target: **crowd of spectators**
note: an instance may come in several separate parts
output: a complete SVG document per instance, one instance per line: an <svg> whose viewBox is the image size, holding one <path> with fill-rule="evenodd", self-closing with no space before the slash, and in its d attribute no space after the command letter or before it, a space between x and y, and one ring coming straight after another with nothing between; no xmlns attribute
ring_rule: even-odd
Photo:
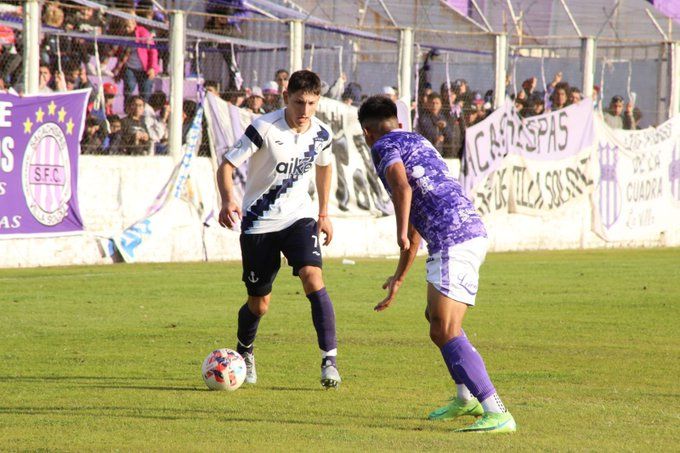
<svg viewBox="0 0 680 453"><path fill-rule="evenodd" d="M166 92L154 88L154 79L164 74L163 65L168 59L167 51L155 45L156 41L168 37L165 30L150 30L134 19L135 15L167 23L167 19L154 6L152 0L129 0L128 18L105 15L101 11L67 1L45 3L42 8L43 30L57 29L91 34L95 32L120 37L120 42L100 43L96 49L93 41L66 34L43 33L40 49L39 92L44 93L93 87L82 145L83 154L111 154L134 155L166 154L168 150L168 124L170 109ZM431 83L431 62L439 55L435 49L427 54L418 74L417 98L410 107L414 128L429 140L445 158L459 158L464 148L465 129L484 120L492 111L494 95L493 90L475 91L464 78L441 84L439 91L434 90ZM260 86L238 89L240 75L230 45L216 44L217 48L227 62L230 83L222 90L217 82L205 81L204 88L237 106L256 114L262 114L284 107L283 95L289 75L285 69L277 70L272 80ZM519 115L525 118L564 108L581 100L581 91L563 80L559 72L545 89L539 89L536 76L525 80L518 91L511 93L509 81L506 90ZM20 32L0 26L0 88L22 92L22 54ZM641 113L630 101L625 107L622 96L614 96L604 113L604 120L613 128L636 129ZM322 95L357 107L370 93L364 93L359 83L348 81L344 74L330 84L322 82ZM206 20L206 31L221 34L234 34L234 25L223 16L215 15ZM195 102L187 99L183 105L183 136L185 140L197 107ZM0 2L0 13L21 16L21 5ZM399 97L395 87L385 86L380 93L395 100ZM199 154L209 153L207 143L201 143ZM91 82L104 79L101 90ZM599 90L595 87L594 101L598 102Z"/></svg>

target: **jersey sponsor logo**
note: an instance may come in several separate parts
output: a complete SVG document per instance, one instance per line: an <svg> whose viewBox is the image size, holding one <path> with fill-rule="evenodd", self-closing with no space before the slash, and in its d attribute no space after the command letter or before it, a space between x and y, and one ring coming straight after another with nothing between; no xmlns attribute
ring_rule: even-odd
<svg viewBox="0 0 680 453"><path fill-rule="evenodd" d="M313 157L309 157L297 158L297 157L287 162L281 162L277 163L276 168L276 172L280 174L286 174L290 176L300 176L308 172L312 167L313 161Z"/></svg>

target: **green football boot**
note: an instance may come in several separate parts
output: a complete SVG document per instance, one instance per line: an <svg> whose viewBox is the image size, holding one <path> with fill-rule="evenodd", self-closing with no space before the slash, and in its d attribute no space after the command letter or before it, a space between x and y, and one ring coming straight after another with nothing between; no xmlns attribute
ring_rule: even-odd
<svg viewBox="0 0 680 453"><path fill-rule="evenodd" d="M476 398L466 401L453 396L450 403L430 413L428 417L429 420L447 420L462 416L481 416L483 413L483 408Z"/></svg>
<svg viewBox="0 0 680 453"><path fill-rule="evenodd" d="M469 426L456 430L456 432L473 432L504 433L511 433L516 431L516 424L514 419L509 412L501 413L495 413L487 412L473 424Z"/></svg>

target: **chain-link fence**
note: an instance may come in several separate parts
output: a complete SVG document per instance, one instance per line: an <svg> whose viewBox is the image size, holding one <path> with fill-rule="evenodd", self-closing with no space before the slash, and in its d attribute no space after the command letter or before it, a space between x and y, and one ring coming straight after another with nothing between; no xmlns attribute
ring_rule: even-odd
<svg viewBox="0 0 680 453"><path fill-rule="evenodd" d="M169 14L158 2L140 1L134 10L121 8L122 2L109 2L108 6L84 0L65 2L46 1L41 7L39 93L92 87L82 153L140 155L168 153L169 128L170 58ZM268 14L258 14L227 2L194 3L186 13L185 64L182 70L184 126L187 130L205 87L234 104L260 114L282 106L282 93L291 65L291 21ZM444 115L450 130L457 128L458 141L441 152L454 157L459 153L465 128L482 120L493 109L496 81L495 35L483 32L460 32L415 28L413 34L413 63L410 82L411 110L415 129L425 134L442 135L436 116ZM324 82L323 94L357 106L365 96L381 93L401 99L399 63L405 50L400 44L400 28L386 25L342 27L310 20L303 22L302 67L316 71ZM660 123L667 116L668 72L667 46L660 43L613 43L604 38L597 42L593 83L604 111L620 96L624 107L634 109L637 128ZM534 39L522 45L511 45L508 53L506 93L527 116L572 103L583 89L582 48L576 38L559 45L540 45ZM0 11L0 88L23 92L22 4L16 0Z"/></svg>

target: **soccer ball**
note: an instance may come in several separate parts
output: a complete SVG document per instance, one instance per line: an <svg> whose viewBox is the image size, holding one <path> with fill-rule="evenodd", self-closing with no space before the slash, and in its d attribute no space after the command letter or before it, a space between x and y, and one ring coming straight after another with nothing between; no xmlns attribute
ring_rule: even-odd
<svg viewBox="0 0 680 453"><path fill-rule="evenodd" d="M239 388L245 380L246 374L246 365L242 356L234 350L223 348L211 352L205 359L202 365L202 374L205 384L212 390L224 390L233 391Z"/></svg>

